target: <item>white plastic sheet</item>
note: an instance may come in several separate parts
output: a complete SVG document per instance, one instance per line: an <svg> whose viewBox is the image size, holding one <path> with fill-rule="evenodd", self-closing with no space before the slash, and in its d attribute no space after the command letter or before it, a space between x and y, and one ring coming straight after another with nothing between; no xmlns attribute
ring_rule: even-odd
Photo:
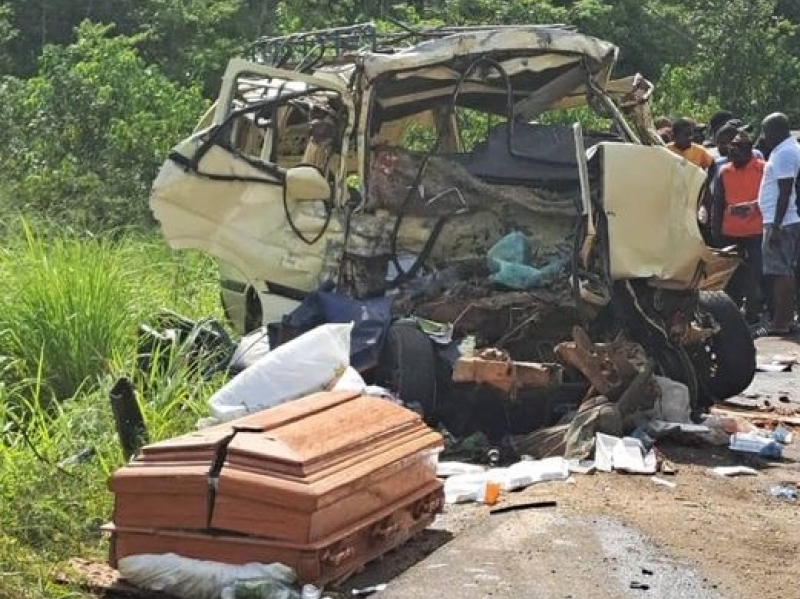
<svg viewBox="0 0 800 599"><path fill-rule="evenodd" d="M496 483L502 491L511 491L524 488L533 484L550 481L562 481L568 479L570 474L568 462L562 457L553 457L540 460L523 460L505 468L494 468L480 472L458 474L448 477L444 484L445 499L446 503L457 503L469 501L478 501L482 495L482 490L488 482Z"/></svg>
<svg viewBox="0 0 800 599"><path fill-rule="evenodd" d="M652 474L656 472L657 459L653 449L646 453L640 440L630 437L620 438L597 432L596 437L595 462L596 468L601 471L609 472L616 470L640 474Z"/></svg>
<svg viewBox="0 0 800 599"><path fill-rule="evenodd" d="M222 589L242 580L267 579L272 582L274 599L296 599L300 596L296 588L296 575L292 569L284 565L276 563L271 564L251 563L240 565L234 565L188 558L172 553L166 554L145 554L128 556L120 559L118 563L118 570L123 578L135 586L147 590L167 593L183 599L219 599Z"/></svg>
<svg viewBox="0 0 800 599"><path fill-rule="evenodd" d="M268 332L266 327L261 327L256 330L242 337L238 344L230 361L229 367L235 372L239 372L251 366L270 351Z"/></svg>
<svg viewBox="0 0 800 599"><path fill-rule="evenodd" d="M323 389L341 376L349 366L350 346L350 335L353 324L324 324L269 352L214 393L209 401L211 416L224 422L286 402Z"/></svg>

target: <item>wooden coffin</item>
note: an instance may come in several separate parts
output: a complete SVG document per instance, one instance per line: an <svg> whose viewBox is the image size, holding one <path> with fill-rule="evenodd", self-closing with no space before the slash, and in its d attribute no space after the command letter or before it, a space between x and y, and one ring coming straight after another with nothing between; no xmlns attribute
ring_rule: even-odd
<svg viewBox="0 0 800 599"><path fill-rule="evenodd" d="M435 478L436 459L442 448L442 437L424 425L417 414L385 400L346 392L317 394L221 425L145 447L138 458L115 473L109 484L115 496L112 536L112 560L136 553L174 552L190 557L236 563L251 561L280 561L308 573L301 578L317 582L372 559L403 541L407 536L427 526L441 506L441 485Z"/></svg>

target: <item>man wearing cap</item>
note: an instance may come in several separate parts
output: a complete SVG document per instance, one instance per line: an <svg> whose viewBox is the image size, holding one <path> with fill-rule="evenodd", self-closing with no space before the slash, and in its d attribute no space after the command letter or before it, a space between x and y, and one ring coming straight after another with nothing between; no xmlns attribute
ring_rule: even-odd
<svg viewBox="0 0 800 599"><path fill-rule="evenodd" d="M752 142L745 131L739 131L724 149L729 160L720 169L718 182L715 189L715 211L721 215L721 232L725 245L736 245L744 258L744 262L734 275L727 291L738 304L744 299L746 316L749 324L756 324L760 319L762 304L761 282L762 274L762 218L758 203L758 196L763 176L765 162L754 155Z"/></svg>
<svg viewBox="0 0 800 599"><path fill-rule="evenodd" d="M774 307L773 320L766 333L772 335L785 335L792 331L795 306L795 269L800 249L800 216L797 209L795 183L800 167L800 147L792 136L788 118L783 113L772 113L762 121L762 134L765 146L770 151L759 191L758 202L763 218L763 273L771 277Z"/></svg>

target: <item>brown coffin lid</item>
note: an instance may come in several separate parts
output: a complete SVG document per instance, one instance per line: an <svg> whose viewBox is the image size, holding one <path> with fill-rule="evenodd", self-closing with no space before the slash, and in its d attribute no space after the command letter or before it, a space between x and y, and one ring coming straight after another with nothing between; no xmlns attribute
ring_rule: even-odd
<svg viewBox="0 0 800 599"><path fill-rule="evenodd" d="M228 422L145 446L136 461L175 461L174 455L185 457L194 454L192 459L211 460L220 442L232 433L235 427L259 428L266 430L304 418L313 413L324 411L359 396L357 392L321 392Z"/></svg>
<svg viewBox="0 0 800 599"><path fill-rule="evenodd" d="M426 434L404 439L402 443L366 457L341 462L334 467L325 470L324 475L311 482L275 477L270 473L247 471L227 465L221 470L218 487L218 493L235 495L252 498L254 505L272 503L293 505L299 510L311 512L350 495L365 485L369 485L374 475L393 464L401 465L405 459L413 459L428 450L438 452L442 445L441 436L429 430Z"/></svg>
<svg viewBox="0 0 800 599"><path fill-rule="evenodd" d="M190 463L160 463L152 465L146 465L131 463L119 469L110 477L108 486L110 490L116 493L139 492L149 489L157 489L158 493L167 495L205 493L208 487L208 464Z"/></svg>
<svg viewBox="0 0 800 599"><path fill-rule="evenodd" d="M162 460L173 461L176 450L184 458L195 452L213 457L215 448L237 428L256 429L261 432L250 430L236 434L228 445L227 460L232 463L242 461L265 472L303 479L353 458L372 448L418 431L429 431L417 414L384 399L359 395L354 393L318 393L209 429L146 447L143 451L143 460L148 461L156 454Z"/></svg>

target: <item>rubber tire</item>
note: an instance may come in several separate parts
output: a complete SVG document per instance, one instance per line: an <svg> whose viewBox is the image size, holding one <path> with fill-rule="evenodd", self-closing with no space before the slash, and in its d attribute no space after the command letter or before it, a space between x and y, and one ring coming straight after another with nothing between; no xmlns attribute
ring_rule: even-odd
<svg viewBox="0 0 800 599"><path fill-rule="evenodd" d="M756 372L756 350L752 337L745 320L734 301L724 291L699 291L698 308L700 312L710 314L719 326L719 331L698 349L694 360L697 376L701 387L713 400L720 401L739 394L751 384ZM708 350L715 355L716 370L712 373L712 365Z"/></svg>
<svg viewBox="0 0 800 599"><path fill-rule="evenodd" d="M418 402L422 407L426 422L434 420L437 406L437 381L436 356L432 340L411 321L399 321L391 325L386 334L375 377L376 384L387 388L398 395L401 400L409 402Z"/></svg>

